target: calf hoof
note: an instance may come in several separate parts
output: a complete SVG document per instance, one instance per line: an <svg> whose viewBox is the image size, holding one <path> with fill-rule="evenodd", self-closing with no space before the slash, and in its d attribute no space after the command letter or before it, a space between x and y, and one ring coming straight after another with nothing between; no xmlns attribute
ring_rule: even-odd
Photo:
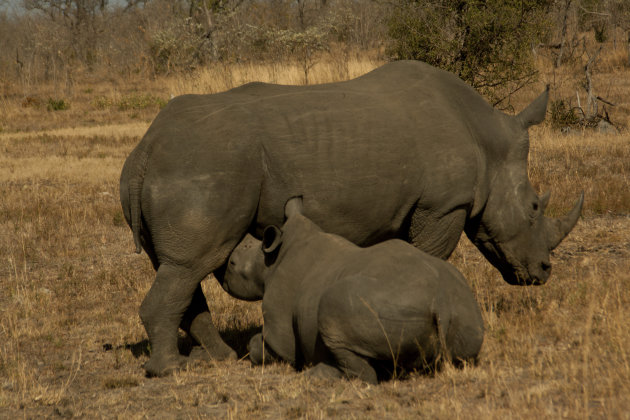
<svg viewBox="0 0 630 420"><path fill-rule="evenodd" d="M338 379L343 377L343 373L337 368L333 366L323 363L319 363L312 368L305 371L305 375L310 378L331 379Z"/></svg>
<svg viewBox="0 0 630 420"><path fill-rule="evenodd" d="M211 348L203 346L199 347L213 360L219 361L228 360L237 360L237 353L231 348L222 342L221 342Z"/></svg>
<svg viewBox="0 0 630 420"><path fill-rule="evenodd" d="M184 356L179 355L165 358L161 357L151 356L149 360L143 366L146 372L146 377L162 377L170 375L174 372L182 369L187 366L188 358Z"/></svg>
<svg viewBox="0 0 630 420"><path fill-rule="evenodd" d="M263 358L264 354L263 345L262 334L258 333L251 338L247 346L247 349L249 353L249 357L251 362L255 365L259 365L263 363Z"/></svg>

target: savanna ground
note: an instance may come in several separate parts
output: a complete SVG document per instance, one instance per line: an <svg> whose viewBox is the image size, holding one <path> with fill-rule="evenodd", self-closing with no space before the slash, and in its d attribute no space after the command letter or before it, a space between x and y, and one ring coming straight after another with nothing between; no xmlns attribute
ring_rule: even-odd
<svg viewBox="0 0 630 420"><path fill-rule="evenodd" d="M137 310L154 277L147 256L134 254L131 233L123 218L118 197L118 180L123 161L140 139L152 118L170 95L188 92L214 92L254 79L300 84L302 76L298 67L245 65L210 69L190 77L154 80L121 80L102 78L69 86L14 86L0 101L0 418L74 417L175 418L219 417L318 418L630 418L630 131L626 128L630 120L630 71L612 61L599 76L606 98L617 104L613 116L622 128L618 136L578 130L566 135L544 124L531 130L530 178L538 191L554 190L548 213L555 216L566 212L583 189L586 197L583 217L570 235L552 254L553 274L548 284L541 287L515 287L507 285L464 236L451 260L465 274L481 306L486 330L479 366L459 370L448 366L432 376L411 373L408 377L372 386L356 381L310 379L282 364L252 367L248 361L202 362L168 378L147 379L142 368L149 350ZM203 282L217 326L244 359L246 341L261 325L260 303L246 303L231 298L211 278ZM311 81L320 82L361 74L380 64L374 61L352 60L344 70L323 63L311 70ZM518 110L542 90L543 83L521 94ZM556 75L544 73L542 80L563 88ZM566 87L571 79L581 77L579 72L562 74Z"/></svg>

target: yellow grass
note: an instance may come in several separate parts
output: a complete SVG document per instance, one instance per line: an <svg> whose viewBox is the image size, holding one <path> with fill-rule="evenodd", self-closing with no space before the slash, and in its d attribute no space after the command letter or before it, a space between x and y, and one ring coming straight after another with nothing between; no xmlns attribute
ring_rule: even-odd
<svg viewBox="0 0 630 420"><path fill-rule="evenodd" d="M143 135L149 127L149 123L143 122L136 122L134 123L98 125L99 126L65 127L56 129L42 130L26 132L0 132L0 139L11 139L15 140L35 138L56 137L62 137L66 138L73 137L92 137L97 136L109 138L114 138L118 139L122 137L139 137Z"/></svg>
<svg viewBox="0 0 630 420"><path fill-rule="evenodd" d="M187 77L169 79L167 83L169 92L174 96L189 93L218 93L249 82L258 81L270 83L290 85L301 85L305 83L305 78L303 67L296 63L276 63L272 64L248 63L246 64L235 64L227 66L217 65L205 68ZM372 70L382 63L368 60L356 58L342 64L331 61L316 62L309 72L308 84L317 84L349 79L357 77Z"/></svg>
<svg viewBox="0 0 630 420"><path fill-rule="evenodd" d="M553 273L547 286L526 288L508 286L465 238L450 260L464 273L481 306L486 329L480 364L460 370L449 367L431 377L414 373L407 378L373 386L354 381L326 381L310 379L282 364L253 367L245 360L234 362L200 363L169 378L145 379L141 365L147 358L146 335L138 317L137 310L154 277L147 255L134 255L131 234L122 217L118 196L118 177L125 158L138 141L157 107L138 111L139 116L131 117L129 110L95 110L88 96L101 93L95 84L92 94L81 93L68 111L49 112L40 108L23 108L18 100L5 101L0 108L14 117L0 137L0 412L0 418L93 417L155 418L204 417L237 418L468 418L489 419L520 418L628 418L630 407L630 134L611 137L587 132L564 136L544 126L531 131L530 177L538 190L553 189L550 213L563 214L582 189L586 192L584 216L570 236L552 253ZM212 278L203 283L216 323L227 341L245 357L245 342L261 323L260 304L241 302L227 296ZM282 83L300 79L299 69L290 69L280 78L281 65L276 69L243 65L230 70L235 79L224 85L214 84L212 69L190 78L156 81L154 86L163 86L160 95L220 90L256 78ZM312 70L312 80L337 80L342 73L324 68ZM128 95L130 87L117 86L110 97ZM349 66L358 73L377 63L368 62ZM30 120L50 116L52 121L37 123Z"/></svg>

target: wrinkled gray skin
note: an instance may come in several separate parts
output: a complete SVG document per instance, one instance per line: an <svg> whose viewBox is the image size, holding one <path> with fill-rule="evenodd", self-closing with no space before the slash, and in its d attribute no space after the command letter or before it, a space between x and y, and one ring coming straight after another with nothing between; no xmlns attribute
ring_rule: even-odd
<svg viewBox="0 0 630 420"><path fill-rule="evenodd" d="M377 383L377 373L373 366L375 361L387 361L391 372L393 366L407 370L431 367L437 360L476 361L483 339L483 323L479 308L463 276L449 263L420 251L404 241L393 239L362 249L340 236L326 233L302 214L300 197L287 202L286 213L287 220L281 228L270 226L264 230L262 243L248 234L231 254L222 285L234 297L249 300L262 299L264 345L261 333L250 340L250 360L261 364L266 353L295 364L299 368L313 365L317 375L357 377L372 383Z"/></svg>
<svg viewBox="0 0 630 420"><path fill-rule="evenodd" d="M223 266L236 245L249 232L260 238L264 226L283 223L283 204L292 196L304 195L307 216L327 232L337 234L364 247L392 238L402 239L435 256L446 259L454 249L463 230L510 284L545 284L550 272L549 253L571 229L580 215L582 198L566 217L556 220L542 217L549 195L538 198L527 177L528 127L544 119L548 95L544 93L516 117L494 110L471 88L452 74L417 61L392 62L356 79L346 82L300 87L252 83L220 94L180 96L168 102L126 161L121 176L120 192L124 215L132 229L138 253L144 247L157 271L156 278L139 311L153 350L145 367L149 375L163 375L185 363L176 346L178 325L191 334L215 359L234 357L234 352L222 341L214 327L199 282Z"/></svg>

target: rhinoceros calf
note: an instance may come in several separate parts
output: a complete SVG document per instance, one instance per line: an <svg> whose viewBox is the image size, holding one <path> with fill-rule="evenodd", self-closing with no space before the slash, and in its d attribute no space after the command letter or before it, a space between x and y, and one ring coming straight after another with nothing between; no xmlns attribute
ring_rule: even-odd
<svg viewBox="0 0 630 420"><path fill-rule="evenodd" d="M363 249L337 235L326 233L301 213L301 199L295 197L286 204L286 221L281 229L271 226L265 229L262 242L248 236L239 244L231 255L222 284L225 290L236 297L251 300L263 298L264 344L260 333L250 340L250 358L255 363L263 362L263 348L298 367L314 365L318 375L357 377L372 383L377 383L377 372L374 367L380 361L392 361L394 366L409 369L430 367L437 360L448 359L458 362L476 360L483 341L483 323L479 308L463 276L451 264L418 250L402 240L391 240Z"/></svg>

